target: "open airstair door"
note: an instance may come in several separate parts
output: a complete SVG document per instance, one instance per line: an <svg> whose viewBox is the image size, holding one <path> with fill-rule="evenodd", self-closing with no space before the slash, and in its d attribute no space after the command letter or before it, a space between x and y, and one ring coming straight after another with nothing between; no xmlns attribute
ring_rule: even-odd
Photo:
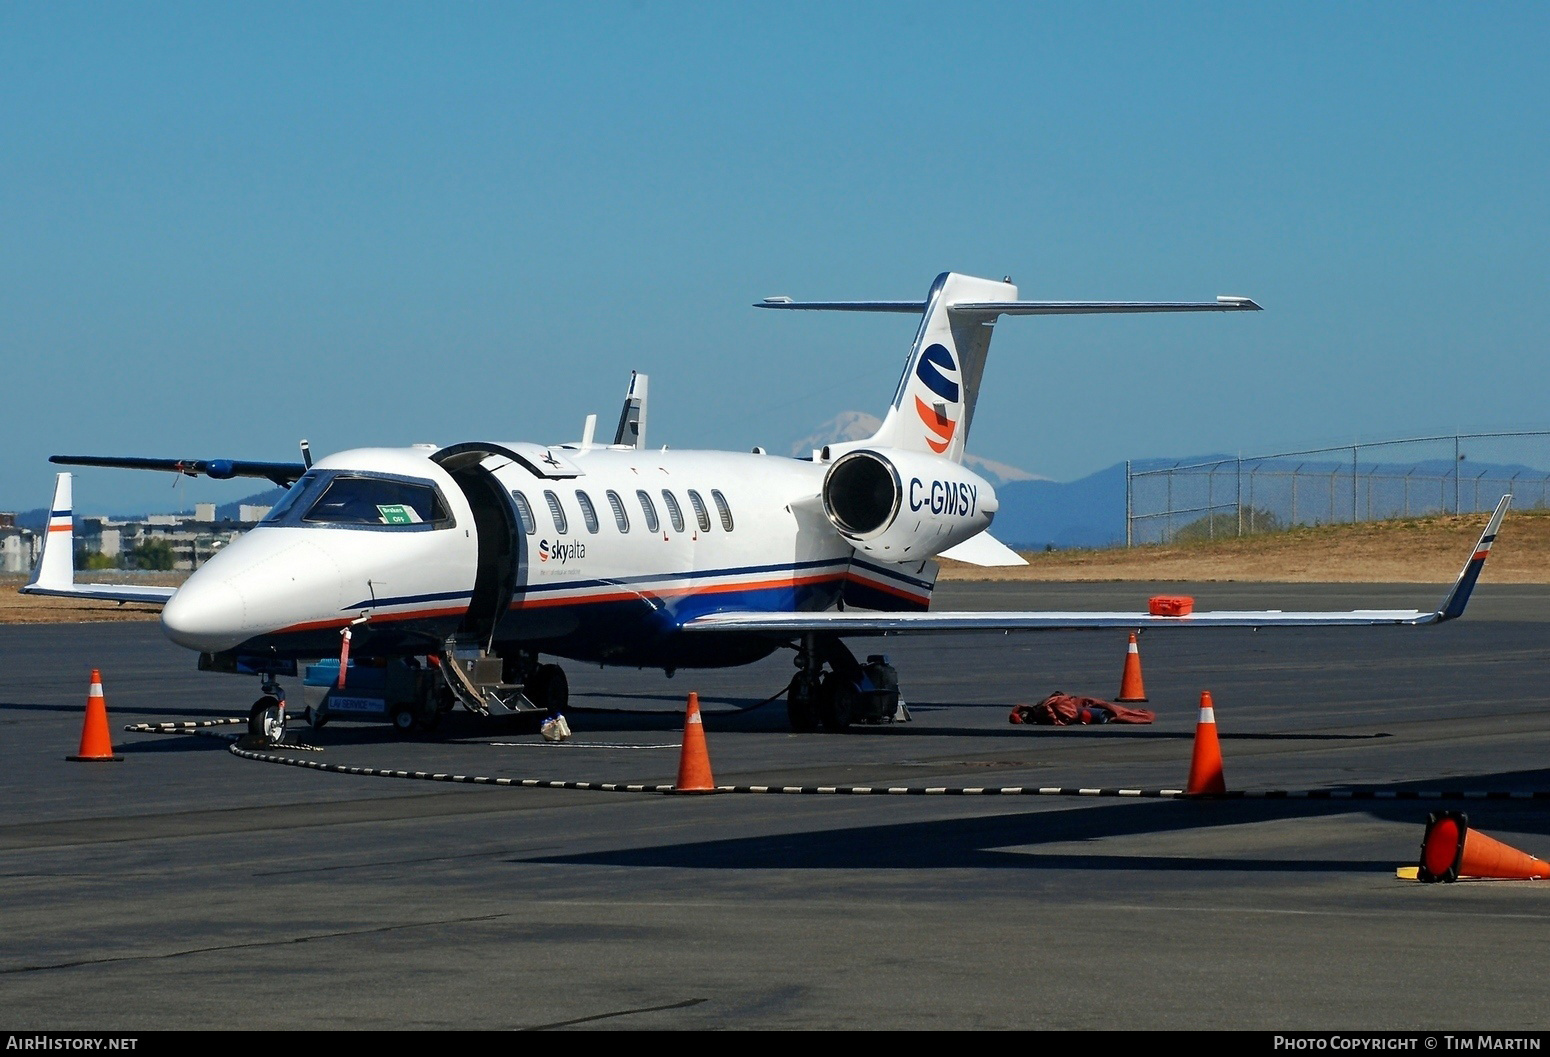
<svg viewBox="0 0 1550 1057"><path fill-rule="evenodd" d="M482 464L492 456L525 463L519 455L498 445L474 442L441 449L432 458L454 478L472 508L478 545L478 566L470 605L459 629L459 637L474 641L485 651L491 649L497 625L509 607L514 594L517 577L524 562L525 535L521 532L512 503L493 474Z"/></svg>

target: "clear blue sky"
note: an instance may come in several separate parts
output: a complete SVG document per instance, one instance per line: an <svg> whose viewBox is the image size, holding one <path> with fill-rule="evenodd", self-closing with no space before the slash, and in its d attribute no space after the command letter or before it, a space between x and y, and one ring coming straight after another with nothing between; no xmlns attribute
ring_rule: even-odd
<svg viewBox="0 0 1550 1057"><path fill-rule="evenodd" d="M4 369L0 509L46 503L55 452L292 459L302 436L320 453L363 445L486 439L574 440L592 410L610 430L630 369L652 375L650 442L678 447L785 448L839 410L883 411L915 325L906 317L759 313L758 297L919 298L940 270L1013 277L1025 297L1159 299L1253 295L1264 314L1005 320L997 330L970 450L1066 481L1126 458L1294 448L1442 431L1549 428L1550 6L1542 4L282 4L0 3L0 363ZM171 484L165 476L94 470L77 477L78 510L156 509L247 494L251 482Z"/></svg>

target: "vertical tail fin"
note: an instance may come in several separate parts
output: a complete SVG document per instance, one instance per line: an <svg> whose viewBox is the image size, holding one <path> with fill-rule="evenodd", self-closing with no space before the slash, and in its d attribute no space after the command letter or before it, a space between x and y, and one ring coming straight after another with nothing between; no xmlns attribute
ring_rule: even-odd
<svg viewBox="0 0 1550 1057"><path fill-rule="evenodd" d="M892 404L871 444L933 454L961 463L980 386L996 312L948 311L956 302L1016 302L1018 292L1014 285L945 272L934 281L925 303L921 324Z"/></svg>
<svg viewBox="0 0 1550 1057"><path fill-rule="evenodd" d="M71 587L74 580L72 488L72 473L63 472L56 475L56 488L50 508L40 556L28 586L52 589Z"/></svg>

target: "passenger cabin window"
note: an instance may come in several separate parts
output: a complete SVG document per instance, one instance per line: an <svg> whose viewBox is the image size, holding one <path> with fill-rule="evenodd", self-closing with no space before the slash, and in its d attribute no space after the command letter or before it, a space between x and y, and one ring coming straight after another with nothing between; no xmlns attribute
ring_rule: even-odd
<svg viewBox="0 0 1550 1057"><path fill-rule="evenodd" d="M723 529L728 532L733 531L734 524L731 512L725 497L719 490L712 490L712 497L717 509Z"/></svg>
<svg viewBox="0 0 1550 1057"><path fill-rule="evenodd" d="M700 532L709 532L711 528L711 523L706 506L697 491L689 489L688 496L695 513Z"/></svg>
<svg viewBox="0 0 1550 1057"><path fill-rule="evenodd" d="M534 535L536 531L536 521L528 500L523 493L514 491L512 495L516 505L523 530L528 535Z"/></svg>
<svg viewBox="0 0 1550 1057"><path fill-rule="evenodd" d="M606 496L614 514L617 526L621 533L629 533L629 522L627 513L621 499L615 491L607 490Z"/></svg>
<svg viewBox="0 0 1550 1057"><path fill-rule="evenodd" d="M599 520L595 509L589 496L583 491L578 489L575 493L578 503L581 509L586 527L589 533L596 534L599 530Z"/></svg>
<svg viewBox="0 0 1550 1057"><path fill-rule="evenodd" d="M674 495L668 490L664 489L661 493L674 530L681 533L685 530L685 523L682 511Z"/></svg>
<svg viewBox="0 0 1550 1057"><path fill-rule="evenodd" d="M568 534L568 521L558 496L553 490L545 490L545 498L553 518L556 532L561 535Z"/></svg>
<svg viewBox="0 0 1550 1057"><path fill-rule="evenodd" d="M636 494L644 515L647 529L654 534L659 531L660 525L654 505L648 493L643 490L637 490Z"/></svg>
<svg viewBox="0 0 1550 1057"><path fill-rule="evenodd" d="M414 525L448 521L448 514L439 494L432 485L380 478L340 475L332 478L302 519L309 523L382 526Z"/></svg>

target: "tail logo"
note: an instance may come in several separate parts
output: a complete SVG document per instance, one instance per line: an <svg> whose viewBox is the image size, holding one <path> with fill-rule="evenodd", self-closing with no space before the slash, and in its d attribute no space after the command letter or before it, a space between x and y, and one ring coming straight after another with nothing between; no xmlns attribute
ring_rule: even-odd
<svg viewBox="0 0 1550 1057"><path fill-rule="evenodd" d="M922 353L915 371L915 378L936 401L929 403L918 394L914 396L916 411L928 432L925 439L929 448L937 454L945 452L955 433L957 422L947 416L947 409L958 407L960 396L957 365L951 352L942 344L933 344Z"/></svg>

